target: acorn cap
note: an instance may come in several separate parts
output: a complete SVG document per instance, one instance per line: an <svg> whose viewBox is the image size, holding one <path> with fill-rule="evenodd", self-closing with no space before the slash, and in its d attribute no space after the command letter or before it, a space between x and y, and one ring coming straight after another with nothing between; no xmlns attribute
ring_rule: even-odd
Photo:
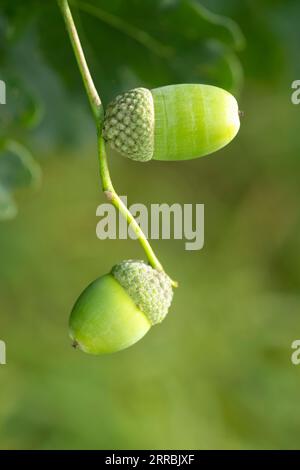
<svg viewBox="0 0 300 470"><path fill-rule="evenodd" d="M150 266L143 261L137 260L126 260L114 266L111 272L115 278L127 292L136 304L146 316L152 325L158 324L164 319L167 314L173 298L173 292L170 278L164 272L160 272Z"/></svg>
<svg viewBox="0 0 300 470"><path fill-rule="evenodd" d="M103 131L103 137L110 145L114 149L124 156L137 161L147 161L151 159L153 155L154 145L154 108L152 95L150 91L144 88L137 88L117 96L108 106L106 110Z"/></svg>

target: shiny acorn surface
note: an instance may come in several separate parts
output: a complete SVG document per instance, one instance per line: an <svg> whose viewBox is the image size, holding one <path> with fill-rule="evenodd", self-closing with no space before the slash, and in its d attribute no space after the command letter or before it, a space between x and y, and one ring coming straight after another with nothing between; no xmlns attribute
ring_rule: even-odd
<svg viewBox="0 0 300 470"><path fill-rule="evenodd" d="M78 348L87 353L92 354L105 354L115 352L127 348L142 338L149 331L151 324L147 318L135 304L133 300L111 274L107 274L93 281L82 293L75 304L71 313L69 324L70 332L74 347Z"/></svg>
<svg viewBox="0 0 300 470"><path fill-rule="evenodd" d="M73 346L91 354L102 354L115 352L128 347L140 340L148 331L151 326L161 323L168 313L173 297L172 282L165 272L158 271L142 260L123 260L112 268L111 272L97 279L87 287L79 297L72 310L69 323L70 329L70 335L73 341Z"/></svg>
<svg viewBox="0 0 300 470"><path fill-rule="evenodd" d="M152 90L155 112L154 148L153 159L160 160L186 160L207 155L220 149L229 143L236 135L240 126L237 100L228 92L220 88L208 85L199 85L187 84L185 85L176 85L159 88Z"/></svg>

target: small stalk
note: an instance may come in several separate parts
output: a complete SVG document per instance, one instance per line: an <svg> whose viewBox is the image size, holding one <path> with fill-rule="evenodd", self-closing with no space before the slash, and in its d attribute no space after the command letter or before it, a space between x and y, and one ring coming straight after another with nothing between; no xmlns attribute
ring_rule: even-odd
<svg viewBox="0 0 300 470"><path fill-rule="evenodd" d="M105 148L105 144L102 135L102 130L104 115L104 111L102 103L89 70L77 31L68 2L68 0L57 0L59 6L61 10L77 62L94 117L96 123L97 131L98 149L100 176L103 190L106 196L116 208L125 218L131 227L144 250L150 264L154 268L159 271L164 271L162 266L152 249L142 230L131 213L122 201L114 189L110 176ZM173 288L178 286L177 281L172 281Z"/></svg>
<svg viewBox="0 0 300 470"><path fill-rule="evenodd" d="M100 168L100 172L102 183L103 190L107 198L116 208L124 217L127 221L136 235L141 245L145 252L151 266L159 271L163 271L163 268L155 254L146 237L142 230L131 213L123 202L118 195L114 189L108 172L106 151L105 148L105 144L101 134L98 133L98 148Z"/></svg>
<svg viewBox="0 0 300 470"><path fill-rule="evenodd" d="M95 118L96 122L102 122L104 117L104 112L102 103L99 95L95 86L86 61L85 57L78 34L72 15L71 11L68 4L68 0L57 0L62 13L69 36L72 46L77 62L83 81L90 104L93 113Z"/></svg>

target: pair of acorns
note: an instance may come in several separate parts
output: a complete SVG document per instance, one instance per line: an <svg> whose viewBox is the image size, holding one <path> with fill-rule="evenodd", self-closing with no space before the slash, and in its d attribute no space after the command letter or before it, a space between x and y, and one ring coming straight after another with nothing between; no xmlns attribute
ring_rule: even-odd
<svg viewBox="0 0 300 470"><path fill-rule="evenodd" d="M194 84L168 86L151 90L137 88L119 95L107 108L103 128L103 136L107 145L122 155L137 161L162 160L185 160L200 157L216 151L229 143L236 135L240 126L238 105L234 97L226 91L214 86ZM167 314L173 298L172 282L166 273L158 271L142 261L127 260L115 265L111 272L97 279L85 289L73 307L70 319L70 333L74 346L90 354L111 353L125 348L133 344L143 337L153 325L160 323Z"/></svg>

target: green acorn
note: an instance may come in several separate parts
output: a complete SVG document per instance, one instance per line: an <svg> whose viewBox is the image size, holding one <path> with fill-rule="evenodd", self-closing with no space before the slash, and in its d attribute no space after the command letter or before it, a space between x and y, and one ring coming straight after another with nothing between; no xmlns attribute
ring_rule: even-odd
<svg viewBox="0 0 300 470"><path fill-rule="evenodd" d="M69 323L71 336L74 346L87 353L94 354L102 354L115 352L128 347L140 340L148 331L150 327L161 322L167 314L172 301L173 293L170 278L164 273L156 270L142 261L137 260L126 260L114 266L111 272L95 280L84 290L76 302L72 310Z"/></svg>
<svg viewBox="0 0 300 470"><path fill-rule="evenodd" d="M108 105L105 115L103 130L103 136L108 145L122 155L137 161L160 160L185 160L200 157L214 152L228 144L236 135L240 126L238 106L236 99L228 92L215 86L195 84L182 84L162 87L150 90L143 88L137 88L126 92L118 96Z"/></svg>

